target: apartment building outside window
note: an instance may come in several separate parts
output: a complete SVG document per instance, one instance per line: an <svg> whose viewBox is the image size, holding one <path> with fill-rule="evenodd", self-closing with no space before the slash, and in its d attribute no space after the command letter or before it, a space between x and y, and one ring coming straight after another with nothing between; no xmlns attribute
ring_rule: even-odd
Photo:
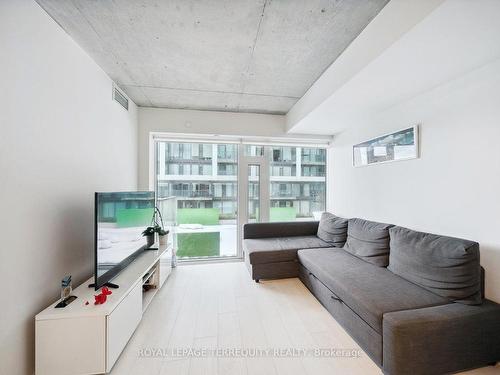
<svg viewBox="0 0 500 375"><path fill-rule="evenodd" d="M269 221L315 220L326 207L326 149L315 147L248 145L243 146L244 156L263 157L266 149L269 172L269 193L267 198L260 196L260 187L259 168L249 170L248 182L238 181L239 161L238 155L240 149L238 144L219 144L188 142L162 141L156 143L157 147L156 170L156 188L158 204L167 223L172 229L177 242L182 243L187 259L192 255L193 249L186 250L190 241L197 246L208 244L219 249L201 252L201 256L235 255L239 203L239 183L248 183L248 220L258 221L261 199L269 199ZM193 238L206 238L197 242ZM213 234L201 235L202 231ZM180 251L181 258L184 251Z"/></svg>

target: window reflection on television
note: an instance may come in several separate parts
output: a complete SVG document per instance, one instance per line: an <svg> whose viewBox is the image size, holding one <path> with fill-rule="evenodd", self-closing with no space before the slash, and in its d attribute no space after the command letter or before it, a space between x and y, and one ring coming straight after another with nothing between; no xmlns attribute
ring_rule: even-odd
<svg viewBox="0 0 500 375"><path fill-rule="evenodd" d="M141 233L150 225L154 210L154 193L150 192L127 192L123 193L98 193L97 216L97 274L98 277L102 275L132 255L141 250L147 248L147 239Z"/></svg>

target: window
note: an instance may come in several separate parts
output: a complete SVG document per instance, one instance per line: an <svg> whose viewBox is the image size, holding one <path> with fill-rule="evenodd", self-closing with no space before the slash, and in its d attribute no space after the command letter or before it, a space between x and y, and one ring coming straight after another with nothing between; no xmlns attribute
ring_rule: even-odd
<svg viewBox="0 0 500 375"><path fill-rule="evenodd" d="M229 144L225 144L223 145L219 145L217 146L218 152L218 156L219 160L231 161L236 162L237 160L237 145Z"/></svg>
<svg viewBox="0 0 500 375"><path fill-rule="evenodd" d="M263 220L276 221L302 221L316 219L326 206L326 148L272 145L245 145L228 143L214 144L198 142L181 142L156 140L156 182L157 203L165 222L169 226L177 253L180 260L195 258L216 258L239 255L237 228L238 221L245 221L240 223ZM239 171L241 167L241 173L249 171L242 184L238 185ZM240 150L244 153L239 159Z"/></svg>
<svg viewBox="0 0 500 375"><path fill-rule="evenodd" d="M270 217L270 221L311 220L319 216L319 212L324 211L326 207L326 148L309 147L305 148L285 146L282 147L272 147L270 166L270 194L272 199Z"/></svg>
<svg viewBox="0 0 500 375"><path fill-rule="evenodd" d="M264 146L246 145L245 146L244 151L244 155L247 156L263 156L264 154Z"/></svg>

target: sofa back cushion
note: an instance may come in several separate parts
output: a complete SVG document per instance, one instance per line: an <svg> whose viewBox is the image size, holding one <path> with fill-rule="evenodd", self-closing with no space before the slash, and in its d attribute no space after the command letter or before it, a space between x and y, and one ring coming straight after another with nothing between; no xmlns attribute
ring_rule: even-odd
<svg viewBox="0 0 500 375"><path fill-rule="evenodd" d="M391 248L388 269L394 273L440 296L447 298L452 301L472 305L481 303L481 271L479 259L479 244L473 241L414 231L406 228L396 226L390 229L390 244Z"/></svg>
<svg viewBox="0 0 500 375"><path fill-rule="evenodd" d="M343 247L345 243L347 238L348 220L343 218L338 217L328 212L324 212L321 217L318 228L317 235L320 239L328 243L332 246L337 247Z"/></svg>
<svg viewBox="0 0 500 375"><path fill-rule="evenodd" d="M353 218L348 220L348 229L347 240L344 249L353 255L361 259L380 267L386 267L389 263L389 229L394 225L369 221L357 218Z"/></svg>

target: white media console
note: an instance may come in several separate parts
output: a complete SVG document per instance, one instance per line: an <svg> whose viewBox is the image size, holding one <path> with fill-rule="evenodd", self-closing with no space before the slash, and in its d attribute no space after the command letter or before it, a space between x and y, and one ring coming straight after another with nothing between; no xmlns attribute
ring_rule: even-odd
<svg viewBox="0 0 500 375"><path fill-rule="evenodd" d="M94 295L98 293L87 285L93 282L93 278L76 288L72 294L78 298L64 308L54 308L59 300L35 316L35 349L36 375L63 375L100 374L109 373L141 320L143 313L171 272L172 248L168 246L159 246L159 250L148 250L143 253L112 281L119 285L119 289L111 289L113 293L107 297L107 302L101 305L94 305ZM147 288L142 287L146 284Z"/></svg>

